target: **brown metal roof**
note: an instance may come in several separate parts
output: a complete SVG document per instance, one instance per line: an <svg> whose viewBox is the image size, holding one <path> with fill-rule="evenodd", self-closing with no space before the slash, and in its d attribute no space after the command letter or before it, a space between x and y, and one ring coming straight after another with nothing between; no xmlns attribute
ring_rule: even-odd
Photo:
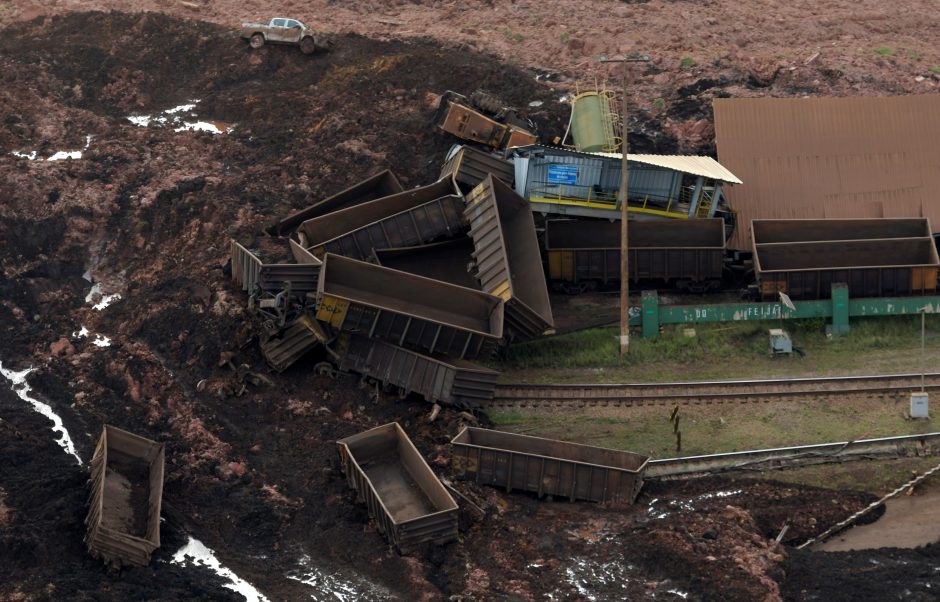
<svg viewBox="0 0 940 602"><path fill-rule="evenodd" d="M724 191L731 208L737 212L738 224L728 248L749 249L751 219L878 217L928 217L935 229L940 222L940 114L940 95L892 97L784 99L770 98L714 100L716 140L720 161L746 183Z"/></svg>

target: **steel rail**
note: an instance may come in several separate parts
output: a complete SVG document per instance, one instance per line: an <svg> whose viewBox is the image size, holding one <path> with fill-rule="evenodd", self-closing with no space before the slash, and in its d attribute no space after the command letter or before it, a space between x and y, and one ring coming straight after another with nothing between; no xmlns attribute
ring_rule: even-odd
<svg viewBox="0 0 940 602"><path fill-rule="evenodd" d="M788 447L741 451L704 455L650 460L645 475L646 479L685 478L738 470L769 470L854 459L871 458L922 457L940 454L940 432L929 433Z"/></svg>
<svg viewBox="0 0 940 602"><path fill-rule="evenodd" d="M594 405L611 405L622 406L671 403L686 404L698 402L711 403L766 401L776 398L858 395L881 396L909 393L920 389L922 380L926 389L933 390L940 388L940 373L916 374L753 380L615 384L498 384L494 399L483 407Z"/></svg>

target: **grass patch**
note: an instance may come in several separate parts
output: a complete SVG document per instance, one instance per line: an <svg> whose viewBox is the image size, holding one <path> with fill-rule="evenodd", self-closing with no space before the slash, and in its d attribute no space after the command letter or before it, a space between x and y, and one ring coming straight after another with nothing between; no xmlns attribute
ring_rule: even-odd
<svg viewBox="0 0 940 602"><path fill-rule="evenodd" d="M502 29L501 32L507 41L511 42L516 43L522 42L525 38L523 34L512 31L508 29Z"/></svg>
<svg viewBox="0 0 940 602"><path fill-rule="evenodd" d="M895 49L887 46L882 46L875 49L876 54L883 56L889 57L895 55Z"/></svg>
<svg viewBox="0 0 940 602"><path fill-rule="evenodd" d="M684 69L690 68L695 66L696 62L693 58L689 57L683 57L680 62L680 67Z"/></svg>
<svg viewBox="0 0 940 602"><path fill-rule="evenodd" d="M935 74L940 74L940 65L935 65L930 68L930 71Z"/></svg>
<svg viewBox="0 0 940 602"><path fill-rule="evenodd" d="M502 381L559 382L629 382L784 376L791 375L911 372L935 370L940 358L940 316L927 316L927 358L920 358L920 320L918 316L854 319L848 336L826 338L824 319L787 321L784 325L796 345L805 351L806 358L769 356L768 329L780 327L780 321L748 322L663 326L659 337L652 340L633 335L628 356L619 356L618 327L598 328L512 345L500 359L490 362L490 366L504 372ZM683 331L694 326L696 336L688 338Z"/></svg>
<svg viewBox="0 0 940 602"><path fill-rule="evenodd" d="M665 107L665 100L662 98L658 98L653 101L652 105L654 109L661 110Z"/></svg>
<svg viewBox="0 0 940 602"><path fill-rule="evenodd" d="M673 426L669 419L672 408L665 406L647 406L626 408L592 407L573 409L522 409L489 414L501 430L635 452L657 458L705 454L930 432L936 430L935 421L908 421L903 418L905 401L860 399L830 401L802 401L750 404L690 405L679 409L682 450L677 452ZM770 471L763 477L830 487L863 489L878 491L892 487L910 478L910 470L891 463L856 462L837 466L821 466L793 471ZM936 458L926 458L924 464L936 465Z"/></svg>
<svg viewBox="0 0 940 602"><path fill-rule="evenodd" d="M566 32L562 32L560 36L560 40L562 44L567 44L567 43L569 39L569 32L565 31Z"/></svg>

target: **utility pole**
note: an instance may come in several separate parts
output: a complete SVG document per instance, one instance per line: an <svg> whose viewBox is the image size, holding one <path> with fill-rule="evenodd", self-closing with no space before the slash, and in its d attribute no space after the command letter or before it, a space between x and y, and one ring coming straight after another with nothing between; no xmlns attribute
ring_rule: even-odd
<svg viewBox="0 0 940 602"><path fill-rule="evenodd" d="M638 54L629 56L601 57L600 62L605 63L622 62L622 137L621 152L622 156L621 169L620 201L621 207L621 239L620 252L621 258L620 321L620 355L626 355L629 351L629 271L628 238L628 127L627 119L628 111L628 77L629 63L638 62L650 62L649 55Z"/></svg>

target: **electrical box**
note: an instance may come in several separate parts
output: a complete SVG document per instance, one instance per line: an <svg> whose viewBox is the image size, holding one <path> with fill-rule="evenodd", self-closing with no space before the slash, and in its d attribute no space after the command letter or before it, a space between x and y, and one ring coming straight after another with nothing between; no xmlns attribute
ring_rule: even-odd
<svg viewBox="0 0 940 602"><path fill-rule="evenodd" d="M929 407L929 394L924 391L920 392L915 392L910 394L910 418L929 418L928 405Z"/></svg>
<svg viewBox="0 0 940 602"><path fill-rule="evenodd" d="M769 337L770 351L771 355L786 354L792 354L793 350L792 342L788 333L782 329L769 329Z"/></svg>

